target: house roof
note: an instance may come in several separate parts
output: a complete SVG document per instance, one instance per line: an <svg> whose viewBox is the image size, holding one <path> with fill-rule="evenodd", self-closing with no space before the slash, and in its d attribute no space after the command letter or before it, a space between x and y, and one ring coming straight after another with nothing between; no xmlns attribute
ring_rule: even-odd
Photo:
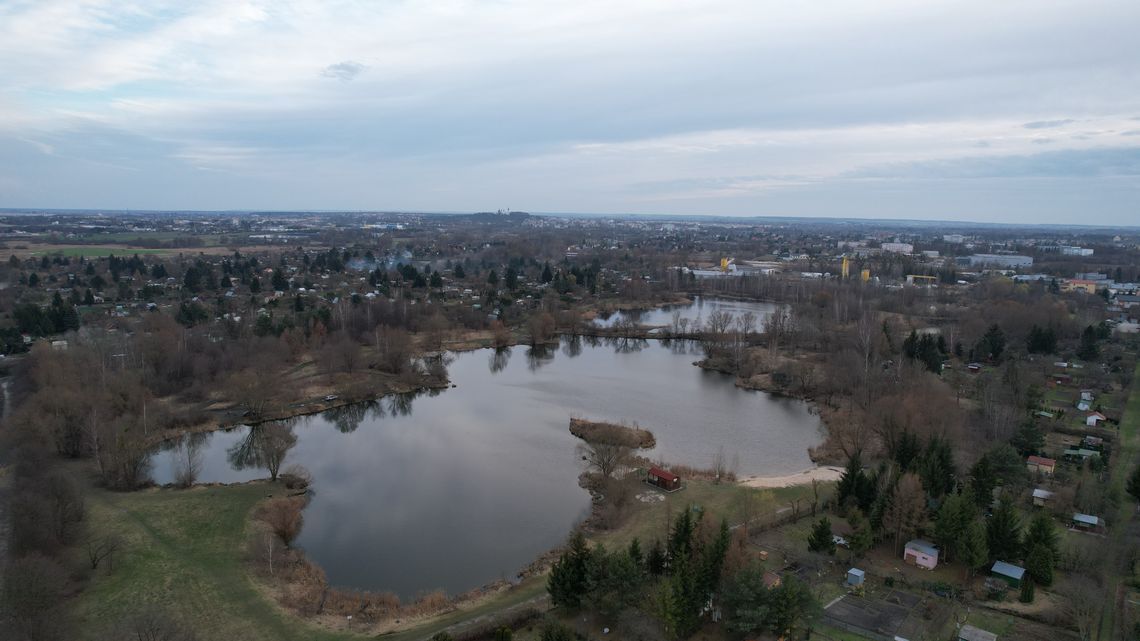
<svg viewBox="0 0 1140 641"><path fill-rule="evenodd" d="M1072 520L1076 522L1094 526L1100 525L1101 521L1099 517L1091 515L1079 513L1075 513Z"/></svg>
<svg viewBox="0 0 1140 641"><path fill-rule="evenodd" d="M938 556L938 549L934 544L928 541L920 539L915 539L906 543L905 548L908 549L913 549L929 556L935 557Z"/></svg>
<svg viewBox="0 0 1140 641"><path fill-rule="evenodd" d="M1033 498L1047 499L1051 498L1054 494L1053 492L1046 490L1042 488L1034 489L1032 494Z"/></svg>
<svg viewBox="0 0 1140 641"><path fill-rule="evenodd" d="M648 474L670 483L679 480L679 476L657 467L651 467Z"/></svg>
<svg viewBox="0 0 1140 641"><path fill-rule="evenodd" d="M963 625L958 634L959 641L997 641L998 636L994 633L982 630L971 625Z"/></svg>
<svg viewBox="0 0 1140 641"><path fill-rule="evenodd" d="M1054 466L1057 462L1053 459L1051 459L1034 455L1032 455L1027 458L1027 463L1031 464L1047 466Z"/></svg>
<svg viewBox="0 0 1140 641"><path fill-rule="evenodd" d="M865 577L865 571L857 568L852 568L848 570L848 574L860 577Z"/></svg>
<svg viewBox="0 0 1140 641"><path fill-rule="evenodd" d="M1025 569L1021 567L1002 561L996 561L991 568L992 573L1020 580L1025 575Z"/></svg>
<svg viewBox="0 0 1140 641"><path fill-rule="evenodd" d="M1088 415L1089 418L1093 417L1097 417L1100 420L1105 420L1106 418L1102 413L1094 411Z"/></svg>

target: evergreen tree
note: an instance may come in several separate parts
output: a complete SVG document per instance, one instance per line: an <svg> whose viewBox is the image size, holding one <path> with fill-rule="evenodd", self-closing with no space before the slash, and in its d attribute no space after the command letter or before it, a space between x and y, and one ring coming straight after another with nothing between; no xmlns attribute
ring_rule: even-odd
<svg viewBox="0 0 1140 641"><path fill-rule="evenodd" d="M590 580L592 553L587 546L584 537L580 531L576 531L571 538L568 547L553 566L549 576L547 588L550 595L552 604L558 607L576 608L580 606Z"/></svg>
<svg viewBox="0 0 1140 641"><path fill-rule="evenodd" d="M1033 578L1025 577L1021 583L1019 595L1019 601L1023 603L1033 603L1035 596L1035 590Z"/></svg>
<svg viewBox="0 0 1140 641"><path fill-rule="evenodd" d="M487 280L487 283L494 287L498 285L499 279L497 272L493 268L489 273Z"/></svg>
<svg viewBox="0 0 1140 641"><path fill-rule="evenodd" d="M692 555L693 544L694 523L692 517L692 510L687 506L678 516L675 522L668 541L668 562L671 571L680 558L688 559Z"/></svg>
<svg viewBox="0 0 1140 641"><path fill-rule="evenodd" d="M1130 475L1127 480L1126 489L1129 495L1133 497L1135 500L1140 501L1140 466L1136 466Z"/></svg>
<svg viewBox="0 0 1140 641"><path fill-rule="evenodd" d="M922 451L917 435L908 429L905 429L899 438L895 440L892 447L891 458L899 465L900 471L904 473L912 470Z"/></svg>
<svg viewBox="0 0 1140 641"><path fill-rule="evenodd" d="M1024 456L1034 455L1038 453L1044 445L1045 441L1044 434L1033 419L1027 419L1022 422L1017 431L1011 439L1010 443L1017 451L1019 455Z"/></svg>
<svg viewBox="0 0 1140 641"><path fill-rule="evenodd" d="M667 562L665 551L659 538L654 543L646 557L646 569L651 575L659 576L665 573Z"/></svg>
<svg viewBox="0 0 1140 641"><path fill-rule="evenodd" d="M518 285L518 271L512 266L509 265L505 273L505 285L508 290L514 291Z"/></svg>
<svg viewBox="0 0 1140 641"><path fill-rule="evenodd" d="M722 519L717 536L708 544L704 546L701 556L700 573L698 580L698 587L701 593L707 597L715 593L719 587L721 575L724 566L724 562L731 540L731 535L727 521Z"/></svg>
<svg viewBox="0 0 1140 641"><path fill-rule="evenodd" d="M837 483L836 490L836 500L841 506L847 504L849 500L858 501L858 491L860 480L864 475L862 467L860 452L856 451L850 456L844 471Z"/></svg>
<svg viewBox="0 0 1140 641"><path fill-rule="evenodd" d="M95 303L93 292L90 288L87 288L85 292L84 297L83 304L89 306L94 305Z"/></svg>
<svg viewBox="0 0 1140 641"><path fill-rule="evenodd" d="M671 573L666 588L668 595L665 620L668 628L679 638L686 638L692 635L699 626L701 613L705 601L697 586L696 574L688 557L684 556L671 561Z"/></svg>
<svg viewBox="0 0 1140 641"><path fill-rule="evenodd" d="M456 279L464 279L466 276L464 268L461 264L456 264L453 271L453 274Z"/></svg>
<svg viewBox="0 0 1140 641"><path fill-rule="evenodd" d="M919 474L924 488L929 495L935 498L939 498L952 491L955 485L955 467L953 459L953 454L948 441L935 436L928 441L919 470Z"/></svg>
<svg viewBox="0 0 1140 641"><path fill-rule="evenodd" d="M437 289L443 287L443 281L440 273L437 271L432 273L429 282L431 287Z"/></svg>
<svg viewBox="0 0 1140 641"><path fill-rule="evenodd" d="M873 534L870 522L864 517L862 512L858 510L853 510L848 516L848 521L853 531L848 538L848 542L851 560L856 560L862 557L873 546Z"/></svg>
<svg viewBox="0 0 1140 641"><path fill-rule="evenodd" d="M1089 325L1083 331L1081 335L1080 344L1077 353L1078 357L1083 360L1090 361L1096 358L1099 354L1099 348L1097 342L1097 333L1093 326Z"/></svg>
<svg viewBox="0 0 1140 641"><path fill-rule="evenodd" d="M1038 544L1033 546L1025 560L1025 567L1027 574L1031 577L1033 581L1047 587L1052 584L1054 567L1055 562L1054 555L1046 545L1042 544Z"/></svg>
<svg viewBox="0 0 1140 641"><path fill-rule="evenodd" d="M999 361L1004 350L1006 339L1004 333L996 323L989 327L979 343L979 350L983 356L987 356L995 361Z"/></svg>
<svg viewBox="0 0 1140 641"><path fill-rule="evenodd" d="M628 548L627 553L632 561L635 563L638 568L645 569L645 559L642 552L639 539L636 536L631 542Z"/></svg>
<svg viewBox="0 0 1140 641"><path fill-rule="evenodd" d="M1034 547L1044 546L1055 559L1060 553L1059 538L1052 518L1048 513L1038 512L1034 516L1026 530L1023 541L1023 550L1027 558ZM1043 581L1037 581L1043 585L1049 585Z"/></svg>
<svg viewBox="0 0 1140 641"><path fill-rule="evenodd" d="M1013 503L1007 497L1003 497L987 522L987 543L991 559L998 560L1012 561L1021 557L1021 522Z"/></svg>
<svg viewBox="0 0 1140 641"><path fill-rule="evenodd" d="M963 543L959 548L959 559L966 567L968 576L978 569L986 565L989 559L989 554L987 530L985 524L980 520L975 519L968 525Z"/></svg>
<svg viewBox="0 0 1140 641"><path fill-rule="evenodd" d="M971 493L979 509L986 509L991 505L993 498L993 491L997 485L997 477L991 462L990 456L987 452L979 459L971 469L970 478Z"/></svg>
<svg viewBox="0 0 1140 641"><path fill-rule="evenodd" d="M965 543L967 531L972 521L975 508L969 497L961 494L951 494L946 496L936 516L935 525L935 540L941 552L941 556L947 561L955 560L960 554Z"/></svg>
<svg viewBox="0 0 1140 641"><path fill-rule="evenodd" d="M826 517L822 517L814 526L808 538L808 547L810 551L835 555L836 547L833 537L830 520Z"/></svg>
<svg viewBox="0 0 1140 641"><path fill-rule="evenodd" d="M541 276L541 283L549 283L553 280L554 276L549 263L545 263Z"/></svg>
<svg viewBox="0 0 1140 641"><path fill-rule="evenodd" d="M768 627L777 636L787 639L799 639L810 633L814 621L818 616L821 610L808 585L792 575L786 575L778 586L772 590L768 600Z"/></svg>
<svg viewBox="0 0 1140 641"><path fill-rule="evenodd" d="M726 628L748 638L767 630L769 616L768 599L770 592L764 581L764 567L756 563L752 563L736 572L726 584L722 600L722 607Z"/></svg>

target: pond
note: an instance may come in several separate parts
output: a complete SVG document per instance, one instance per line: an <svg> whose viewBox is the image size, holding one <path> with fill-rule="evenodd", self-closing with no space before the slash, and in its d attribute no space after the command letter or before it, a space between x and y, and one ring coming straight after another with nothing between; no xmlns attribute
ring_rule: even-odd
<svg viewBox="0 0 1140 641"><path fill-rule="evenodd" d="M448 369L455 388L414 396L394 396L299 419L291 427L297 438L282 465L302 464L314 477L314 495L304 514L305 525L297 542L336 586L393 591L406 599L438 587L454 595L500 578L509 578L543 552L562 543L572 527L588 514L591 498L576 482L583 468L567 424L572 416L603 420L635 422L655 432L658 444L648 457L709 468L718 449L723 447L741 475L782 475L811 467L806 449L821 439L821 422L802 402L736 388L731 377L693 367L700 351L693 343L620 339L592 340L565 337L558 349L481 350L457 354ZM202 468L198 482L238 482L267 476L264 467L234 465L251 427L201 435ZM155 482L171 483L176 472L172 453L160 452L153 457Z"/></svg>
<svg viewBox="0 0 1140 641"><path fill-rule="evenodd" d="M592 324L603 327L612 327L627 319L639 325L658 327L672 325L674 313L679 313L679 318L686 319L691 327L701 326L714 311L723 311L738 316L749 311L756 316L756 330L763 329L764 318L779 308L778 304L701 297L696 295L691 303L665 306L644 310L624 310L595 318Z"/></svg>

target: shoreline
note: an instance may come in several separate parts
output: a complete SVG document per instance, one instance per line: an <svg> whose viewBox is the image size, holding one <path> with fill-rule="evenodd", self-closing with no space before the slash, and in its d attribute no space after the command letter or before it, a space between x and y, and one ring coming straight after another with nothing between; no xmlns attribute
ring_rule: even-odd
<svg viewBox="0 0 1140 641"><path fill-rule="evenodd" d="M810 468L793 474L769 476L752 476L738 479L737 483L743 486L760 489L767 489L784 488L810 484L814 481L827 482L838 481L844 471L843 467L827 465Z"/></svg>

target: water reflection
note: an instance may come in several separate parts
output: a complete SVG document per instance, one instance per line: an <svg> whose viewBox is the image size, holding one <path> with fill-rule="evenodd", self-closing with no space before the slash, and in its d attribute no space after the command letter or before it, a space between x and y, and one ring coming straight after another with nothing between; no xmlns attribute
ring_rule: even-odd
<svg viewBox="0 0 1140 641"><path fill-rule="evenodd" d="M555 349L548 345L535 345L527 348L526 353L527 364L529 371L534 372L553 361L556 353Z"/></svg>
<svg viewBox="0 0 1140 641"><path fill-rule="evenodd" d="M396 394L389 395L387 398L388 414L392 416L409 416L412 412L413 402L417 394L413 392L412 393ZM439 391L435 390L433 395L437 395Z"/></svg>
<svg viewBox="0 0 1140 641"><path fill-rule="evenodd" d="M509 363L512 352L511 347L492 348L489 360L489 369L492 374L496 374L502 371Z"/></svg>
<svg viewBox="0 0 1140 641"><path fill-rule="evenodd" d="M297 437L292 428L298 419L291 419L250 426L244 437L227 450L227 458L234 470L251 469L264 469L268 471L272 480L276 480L289 450L297 444Z"/></svg>
<svg viewBox="0 0 1140 641"><path fill-rule="evenodd" d="M563 352L567 357L572 358L579 356L582 352L582 337L578 335L562 336L561 343Z"/></svg>
<svg viewBox="0 0 1140 641"><path fill-rule="evenodd" d="M331 408L322 413L322 417L334 425L339 432L344 433L354 432L366 418L370 415L377 419L383 417L384 411L381 405L374 400Z"/></svg>

